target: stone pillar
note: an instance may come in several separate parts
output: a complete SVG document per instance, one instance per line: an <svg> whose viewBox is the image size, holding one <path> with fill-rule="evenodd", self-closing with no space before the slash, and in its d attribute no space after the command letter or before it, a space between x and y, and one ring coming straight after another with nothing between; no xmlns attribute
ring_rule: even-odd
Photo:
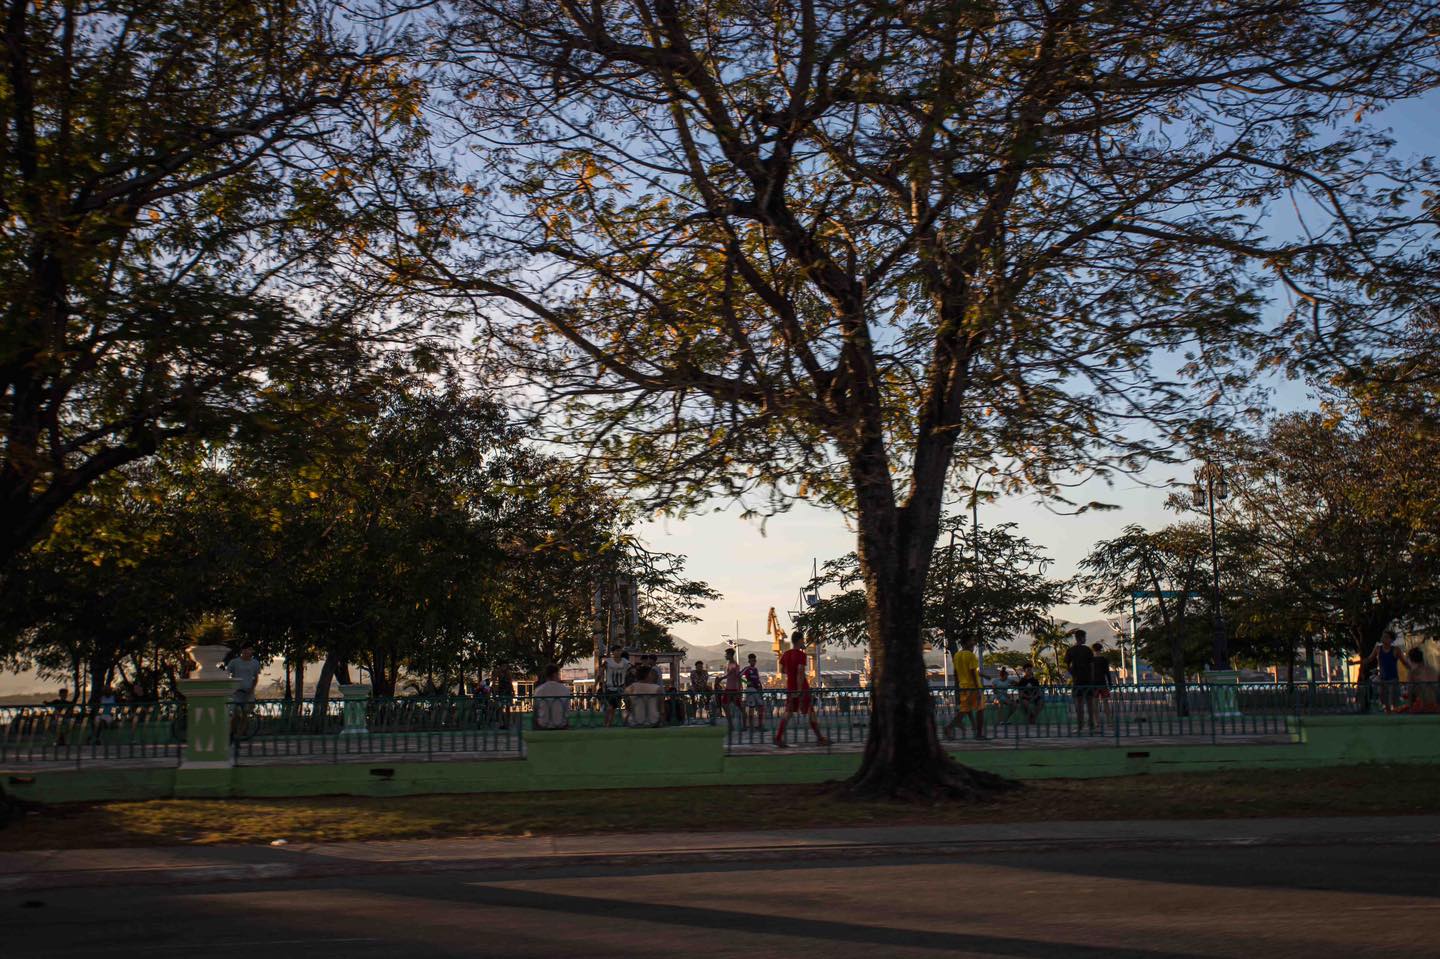
<svg viewBox="0 0 1440 959"><path fill-rule="evenodd" d="M186 741L183 748L181 769L197 769L229 767L235 765L230 740L230 705L237 681L228 678L222 679L188 679L180 681L180 689L185 698L186 714Z"/></svg>
<svg viewBox="0 0 1440 959"><path fill-rule="evenodd" d="M368 734L366 710L371 691L370 686L365 684L339 684L343 699L343 727L340 735Z"/></svg>

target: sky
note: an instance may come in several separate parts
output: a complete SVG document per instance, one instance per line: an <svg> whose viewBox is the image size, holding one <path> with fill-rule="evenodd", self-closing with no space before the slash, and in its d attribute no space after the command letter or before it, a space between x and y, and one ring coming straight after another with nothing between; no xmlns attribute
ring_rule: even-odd
<svg viewBox="0 0 1440 959"><path fill-rule="evenodd" d="M800 588L809 578L813 559L825 562L855 549L855 536L841 513L801 503L787 513L771 518L762 532L759 522L742 519L738 509L685 519L653 522L643 531L650 547L688 556L687 573L710 584L724 596L700 612L700 623L675 625L672 632L693 645L716 645L735 635L737 619L741 639L764 640L768 610L773 605L781 615L782 624L789 625L785 612L795 607ZM1119 480L1113 488L1082 488L1089 498L1117 504L1120 510L1060 516L1032 498L1008 497L980 503L980 527L1003 523L1017 523L1018 532L1043 547L1054 562L1050 575L1068 578L1097 541L1115 535L1124 525L1161 526L1178 518L1162 506L1169 491L1152 485L1174 477L1184 480L1190 475L1187 468L1173 465L1147 471L1140 480ZM1093 620L1101 615L1094 608L1075 605L1054 609L1053 616L1074 621Z"/></svg>

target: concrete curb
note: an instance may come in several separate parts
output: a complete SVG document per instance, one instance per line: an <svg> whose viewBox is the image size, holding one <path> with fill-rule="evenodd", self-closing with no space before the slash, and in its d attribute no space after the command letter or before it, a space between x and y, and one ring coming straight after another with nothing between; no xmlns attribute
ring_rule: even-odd
<svg viewBox="0 0 1440 959"><path fill-rule="evenodd" d="M742 848L712 848L639 853L589 853L494 857L369 859L276 862L114 869L41 871L0 876L0 891L7 892L61 888L296 880L375 875L442 873L487 870L522 872L583 868L626 868L669 867L702 864L737 864L813 863L885 858L931 859L972 855L997 855L1056 851L1218 848L1264 848L1324 846L1336 843L1335 836L1314 835L1220 836L1206 838L1066 839L1055 838L945 841L924 843L831 843L770 849ZM1369 840L1371 845L1440 846L1440 832L1396 833Z"/></svg>

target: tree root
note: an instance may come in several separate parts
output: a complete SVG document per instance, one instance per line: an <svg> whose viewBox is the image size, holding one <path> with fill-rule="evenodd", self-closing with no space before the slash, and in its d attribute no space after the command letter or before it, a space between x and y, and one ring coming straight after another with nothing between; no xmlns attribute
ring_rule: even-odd
<svg viewBox="0 0 1440 959"><path fill-rule="evenodd" d="M868 771L864 768L854 776L839 784L839 796L860 801L936 802L945 801L980 802L988 801L1005 792L1020 788L1020 784L990 772L974 769L946 759L939 762L925 764L924 768L899 772L893 769L878 768Z"/></svg>

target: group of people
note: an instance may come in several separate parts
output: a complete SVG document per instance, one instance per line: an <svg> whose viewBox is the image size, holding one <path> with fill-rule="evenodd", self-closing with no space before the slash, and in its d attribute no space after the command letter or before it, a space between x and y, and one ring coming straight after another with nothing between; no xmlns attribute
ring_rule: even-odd
<svg viewBox="0 0 1440 959"><path fill-rule="evenodd" d="M1069 634L1075 643L1066 652L1065 662L1071 678L1072 701L1075 705L1077 725L1081 731L1099 729L1100 713L1107 710L1112 680L1110 664L1099 641L1087 646L1087 633L1082 629L1075 629ZM965 724L969 724L975 739L985 739L986 706L983 681L974 638L966 637L953 657L956 680L956 712L943 728L945 738L954 738ZM1043 690L1031 663L1021 665L1019 675L1014 677L1006 667L1001 667L992 687L997 708L997 720L1000 724L1011 722L1019 716L1031 724L1037 721L1044 704Z"/></svg>
<svg viewBox="0 0 1440 959"><path fill-rule="evenodd" d="M697 661L691 672L689 691L683 695L663 682L655 656L642 656L633 664L627 651L617 644L610 648L596 676L605 727L621 721L630 726L655 726L686 721L686 711L695 716L708 712L711 721L722 715L732 729L762 731L766 729L766 706L763 681L755 654L748 654L746 665L740 666L734 649L726 649L723 672L712 679L703 661ZM827 745L829 741L820 730L806 670L807 661L802 634L798 630L791 638L792 646L778 661L786 684L785 706L773 740L777 747L786 748L785 732L793 715L805 716L818 744ZM534 688L534 728L543 730L568 729L571 688L560 679L560 666L553 664L545 668L543 681Z"/></svg>
<svg viewBox="0 0 1440 959"><path fill-rule="evenodd" d="M1378 698L1383 712L1433 713L1440 712L1440 671L1426 662L1423 651L1419 646L1405 652L1396 645L1397 637L1394 631L1387 630L1380 641L1361 664L1375 666L1374 678L1378 688ZM1401 674L1402 663L1405 668L1406 680L1402 685Z"/></svg>

